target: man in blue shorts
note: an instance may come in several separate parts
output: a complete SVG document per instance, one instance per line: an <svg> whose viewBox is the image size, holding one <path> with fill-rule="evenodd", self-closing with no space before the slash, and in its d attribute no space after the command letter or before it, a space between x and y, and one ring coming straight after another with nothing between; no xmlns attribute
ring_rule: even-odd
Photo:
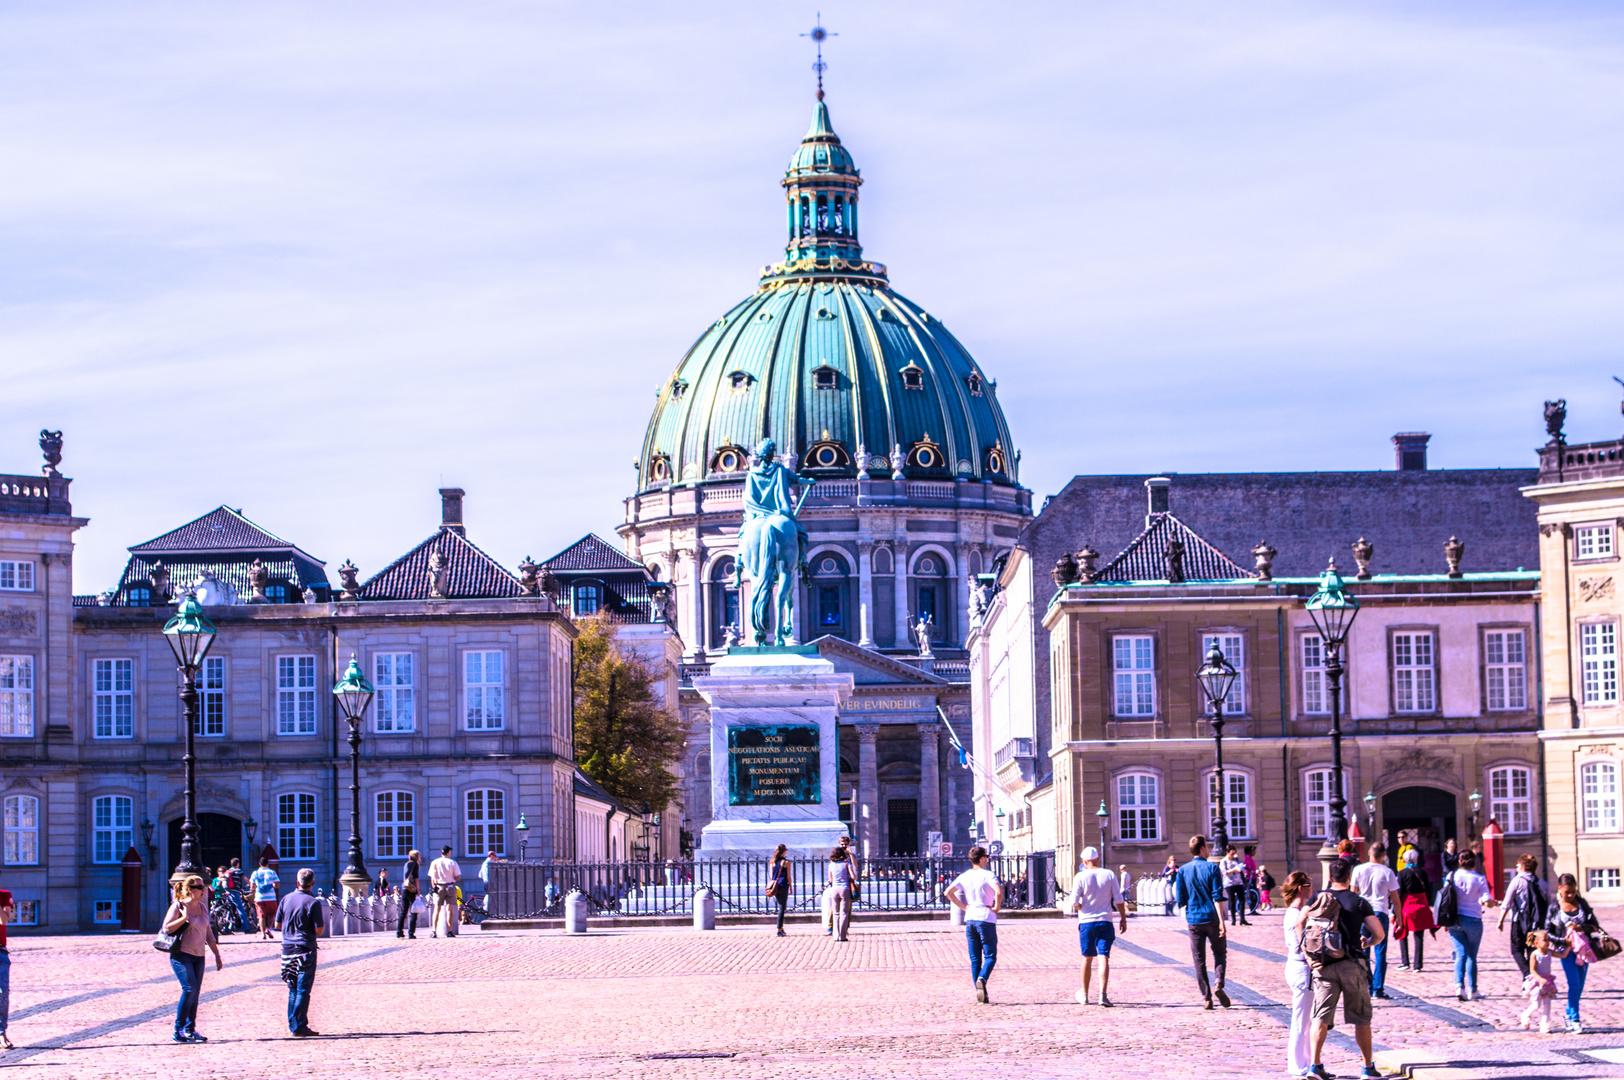
<svg viewBox="0 0 1624 1080"><path fill-rule="evenodd" d="M1079 942L1082 954L1082 987L1076 997L1084 1005L1090 1004L1089 994L1094 956L1100 956L1102 965L1099 1004L1106 1007L1112 1006L1108 993L1110 949L1117 933L1111 924L1113 912L1118 916L1121 932L1126 933L1126 906L1116 874L1100 867L1101 853L1091 845L1081 852L1082 865L1073 882L1070 898L1070 910L1078 915Z"/></svg>

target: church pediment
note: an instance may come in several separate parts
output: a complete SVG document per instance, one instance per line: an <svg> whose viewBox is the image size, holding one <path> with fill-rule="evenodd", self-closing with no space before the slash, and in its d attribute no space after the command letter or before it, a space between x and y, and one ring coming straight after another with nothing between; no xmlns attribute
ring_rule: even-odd
<svg viewBox="0 0 1624 1080"><path fill-rule="evenodd" d="M932 697L950 685L946 680L875 651L869 650L842 639L830 636L817 639L814 643L822 657L833 663L837 672L853 674L856 689L860 695L865 689L894 688L899 690L915 689Z"/></svg>

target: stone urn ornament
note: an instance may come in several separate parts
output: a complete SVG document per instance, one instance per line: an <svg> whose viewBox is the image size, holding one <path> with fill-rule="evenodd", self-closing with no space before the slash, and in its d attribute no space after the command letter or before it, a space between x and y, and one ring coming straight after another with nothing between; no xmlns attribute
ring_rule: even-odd
<svg viewBox="0 0 1624 1080"><path fill-rule="evenodd" d="M520 574L520 591L522 596L533 597L538 596L540 591L539 578L539 566L527 555L518 567Z"/></svg>
<svg viewBox="0 0 1624 1080"><path fill-rule="evenodd" d="M42 429L39 435L39 445L45 458L45 464L42 469L42 474L50 479L61 476L57 468L62 458L63 434L61 430L53 431Z"/></svg>
<svg viewBox="0 0 1624 1080"><path fill-rule="evenodd" d="M270 576L269 571L261 559L256 557L249 566L247 573L248 580L251 588L250 604L262 604L269 603L267 588Z"/></svg>
<svg viewBox="0 0 1624 1080"><path fill-rule="evenodd" d="M1352 545L1352 552L1357 568L1355 579L1363 581L1372 579L1368 568L1374 552L1374 545L1368 541L1365 537L1361 536Z"/></svg>
<svg viewBox="0 0 1624 1080"><path fill-rule="evenodd" d="M1565 445L1565 437L1563 431L1566 415L1566 399L1544 401L1544 419L1549 440L1547 445L1552 446Z"/></svg>
<svg viewBox="0 0 1624 1080"><path fill-rule="evenodd" d="M1251 550L1255 563L1255 569L1257 580L1266 581L1272 580L1272 563L1277 554L1277 550L1270 546L1266 541L1260 540L1259 544Z"/></svg>
<svg viewBox="0 0 1624 1080"><path fill-rule="evenodd" d="M1457 580L1463 576L1460 566L1466 545L1456 537L1452 535L1444 544L1444 552L1448 567L1447 577Z"/></svg>
<svg viewBox="0 0 1624 1080"><path fill-rule="evenodd" d="M358 568L347 558L344 563L337 569L341 580L341 591L339 597L340 601L353 601L359 599Z"/></svg>
<svg viewBox="0 0 1624 1080"><path fill-rule="evenodd" d="M1064 588L1078 580L1078 566L1074 557L1069 553L1063 553L1052 569L1052 576L1057 589Z"/></svg>
<svg viewBox="0 0 1624 1080"><path fill-rule="evenodd" d="M1098 575L1096 564L1100 556L1098 551L1092 548L1091 543L1085 541L1084 546L1077 552L1075 557L1079 567L1078 572L1081 580L1085 583L1093 583Z"/></svg>

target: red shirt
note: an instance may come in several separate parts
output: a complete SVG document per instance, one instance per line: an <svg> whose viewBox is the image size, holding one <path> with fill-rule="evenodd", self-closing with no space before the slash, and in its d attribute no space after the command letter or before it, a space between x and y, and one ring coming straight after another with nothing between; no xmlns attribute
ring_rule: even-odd
<svg viewBox="0 0 1624 1080"><path fill-rule="evenodd" d="M9 890L0 889L0 909L2 909L13 906L14 902L11 894ZM0 922L0 948L5 948L7 943L6 934L6 924Z"/></svg>

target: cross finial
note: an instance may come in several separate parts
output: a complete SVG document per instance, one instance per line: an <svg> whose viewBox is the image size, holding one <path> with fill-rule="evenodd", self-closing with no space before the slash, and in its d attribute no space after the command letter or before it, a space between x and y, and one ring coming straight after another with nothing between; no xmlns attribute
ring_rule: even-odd
<svg viewBox="0 0 1624 1080"><path fill-rule="evenodd" d="M812 39L817 47L817 57L813 67L817 77L817 99L821 102L824 98L822 78L827 65L822 59L821 50L823 42L829 37L838 36L838 34L827 30L821 26L821 12L818 12L816 21L813 29L800 35Z"/></svg>

